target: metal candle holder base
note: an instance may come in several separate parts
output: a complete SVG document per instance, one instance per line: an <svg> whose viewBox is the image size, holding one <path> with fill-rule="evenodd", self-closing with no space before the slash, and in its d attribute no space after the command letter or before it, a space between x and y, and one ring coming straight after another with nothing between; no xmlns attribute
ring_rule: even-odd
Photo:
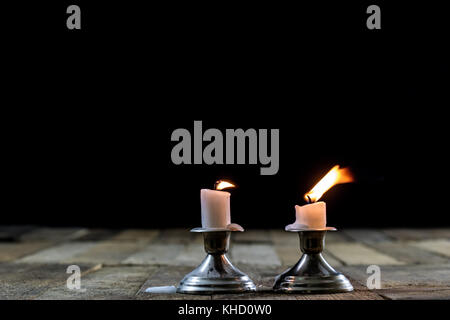
<svg viewBox="0 0 450 320"><path fill-rule="evenodd" d="M199 266L183 278L177 289L177 293L198 294L237 293L250 292L256 291L255 283L245 274L232 265L226 255L228 251L231 231L201 231L193 229L193 232L202 232L204 237L204 246L207 256Z"/></svg>
<svg viewBox="0 0 450 320"><path fill-rule="evenodd" d="M290 293L336 293L353 291L353 288L349 280L342 274L333 269L322 256L322 252L324 247L326 230L317 231L314 230L310 231L297 231L300 239L300 247L303 254L298 263L283 273L276 277L273 290Z"/></svg>

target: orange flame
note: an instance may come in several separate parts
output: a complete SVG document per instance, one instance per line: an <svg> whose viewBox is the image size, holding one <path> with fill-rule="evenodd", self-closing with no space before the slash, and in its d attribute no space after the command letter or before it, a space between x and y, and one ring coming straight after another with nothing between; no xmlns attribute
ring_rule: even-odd
<svg viewBox="0 0 450 320"><path fill-rule="evenodd" d="M323 194L335 185L338 184L353 182L354 180L353 174L351 173L350 169L346 168L340 168L339 165L335 165L308 193L306 193L304 197L306 201L312 202L316 202L321 198Z"/></svg>
<svg viewBox="0 0 450 320"><path fill-rule="evenodd" d="M215 190L223 190L223 189L235 187L235 185L229 182L222 180L220 180L215 183Z"/></svg>

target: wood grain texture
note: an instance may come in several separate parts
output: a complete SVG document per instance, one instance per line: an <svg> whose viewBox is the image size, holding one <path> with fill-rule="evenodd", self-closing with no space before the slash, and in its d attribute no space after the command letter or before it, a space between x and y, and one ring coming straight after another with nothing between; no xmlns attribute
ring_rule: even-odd
<svg viewBox="0 0 450 320"><path fill-rule="evenodd" d="M166 267L158 267L152 274L141 286L136 295L136 298L140 300L186 300L184 299L193 300L210 300L212 296L208 295L198 295L180 294L176 293L172 294L154 293L146 293L145 290L150 287L169 286L177 286L178 284L186 274L190 272L193 268L189 267L170 266Z"/></svg>
<svg viewBox="0 0 450 320"><path fill-rule="evenodd" d="M401 241L416 240L421 241L419 240L440 239L445 239L450 240L450 229L435 228L429 229L405 229L399 228L397 229L384 229L383 232L395 239Z"/></svg>
<svg viewBox="0 0 450 320"><path fill-rule="evenodd" d="M280 266L281 262L278 257L272 245L266 244L245 244L237 243L232 246L230 253L233 262L238 264L240 263L253 265L276 266Z"/></svg>
<svg viewBox="0 0 450 320"><path fill-rule="evenodd" d="M262 243L271 243L272 239L271 238L270 233L268 230L264 230L248 229L250 230L245 230L245 232L235 232L232 234L232 238L234 243L249 243L253 244Z"/></svg>
<svg viewBox="0 0 450 320"><path fill-rule="evenodd" d="M88 234L89 233L88 229L82 228L36 228L29 232L25 233L20 236L20 241L30 241L28 242L37 241L50 241L57 242L64 241L75 240Z"/></svg>
<svg viewBox="0 0 450 320"><path fill-rule="evenodd" d="M416 286L412 288L410 286L406 287L400 287L388 289L384 289L376 290L377 293L387 299L394 300L450 300L450 289L444 289L437 287Z"/></svg>
<svg viewBox="0 0 450 320"><path fill-rule="evenodd" d="M0 242L0 262L14 261L27 255L29 255L48 247L52 245L52 242L46 242L41 241L37 242L6 242L4 243Z"/></svg>
<svg viewBox="0 0 450 320"><path fill-rule="evenodd" d="M4 263L0 265L0 287L2 288L0 291L0 299L24 300L35 299L48 290L52 288L65 286L67 278L71 275L66 273L68 267L60 264L31 264L9 263ZM89 265L83 264L79 266L82 272L87 273L92 270L97 269L98 265Z"/></svg>
<svg viewBox="0 0 450 320"><path fill-rule="evenodd" d="M79 255L87 251L98 244L95 242L67 242L42 250L30 255L24 257L18 260L18 262L23 263L56 263L65 264L73 262L76 255Z"/></svg>
<svg viewBox="0 0 450 320"><path fill-rule="evenodd" d="M183 277L201 263L205 256L202 234L190 233L188 229L145 230L141 229L117 230L104 229L23 227L0 227L0 299L162 299L267 300L317 300L450 299L450 233L448 229L392 229L386 230L352 229L327 233L324 256L331 265L346 275L352 281L355 291L341 294L280 294L272 291L272 286L277 275L294 265L301 256L298 234L279 230L250 230L246 232L233 234L228 255L233 264L251 278L257 286L257 292L252 294L188 295L173 293L145 293L145 288L159 286L176 286ZM82 291L67 290L66 282L69 275L65 272L70 264L79 265L82 271ZM368 265L377 264L381 270L381 289L368 290L366 286Z"/></svg>
<svg viewBox="0 0 450 320"><path fill-rule="evenodd" d="M387 266L380 266L381 276L381 284L382 288L391 288L403 286L418 286L443 287L445 288L450 287L450 264L437 265L423 264L419 265ZM369 274L367 272L367 266L360 265L362 266L344 266L340 267L340 270L365 286Z"/></svg>
<svg viewBox="0 0 450 320"><path fill-rule="evenodd" d="M327 245L327 249L336 257L346 265L373 265L371 264L380 265L399 265L404 264L403 262L398 260L395 258L377 251L363 244L359 243L332 243Z"/></svg>
<svg viewBox="0 0 450 320"><path fill-rule="evenodd" d="M174 259L173 264L183 266L190 266L194 267L198 265L206 256L206 252L204 251L204 247L203 242L194 241L187 244L183 248L179 253Z"/></svg>
<svg viewBox="0 0 450 320"><path fill-rule="evenodd" d="M76 254L64 260L72 263L95 263L111 265L119 264L124 260L145 247L146 243L145 241L103 241L95 242L95 245L91 246L86 250L80 253Z"/></svg>
<svg viewBox="0 0 450 320"><path fill-rule="evenodd" d="M129 229L118 232L109 239L112 241L142 241L149 242L155 239L159 234L159 230L134 229Z"/></svg>
<svg viewBox="0 0 450 320"><path fill-rule="evenodd" d="M368 244L392 241L393 238L385 233L379 230L365 229L346 229L341 232L346 235L351 239L359 243Z"/></svg>
<svg viewBox="0 0 450 320"><path fill-rule="evenodd" d="M180 254L184 247L185 246L181 244L168 243L166 244L151 244L147 246L143 249L128 257L122 261L123 264L140 265L146 264L161 265L171 265L176 264L175 258Z"/></svg>
<svg viewBox="0 0 450 320"><path fill-rule="evenodd" d="M435 253L440 255L445 256L450 258L450 240L444 239L437 239L435 240L427 240L423 241L411 242L410 245L420 248L427 251Z"/></svg>
<svg viewBox="0 0 450 320"><path fill-rule="evenodd" d="M86 300L129 299L133 298L140 288L143 282L154 272L156 268L149 266L120 266L116 267L105 267L81 277L81 290L69 290L64 282L47 290L38 296L37 299L48 300L68 300L77 299Z"/></svg>
<svg viewBox="0 0 450 320"><path fill-rule="evenodd" d="M449 259L443 257L438 254L429 251L424 249L419 246L415 247L407 243L403 242L381 242L379 243L374 243L370 246L378 251L395 258L407 264L443 264L449 262Z"/></svg>
<svg viewBox="0 0 450 320"><path fill-rule="evenodd" d="M385 300L382 296L377 293L373 291L366 290L364 291L357 290L350 292L346 293L328 294L312 294L296 295L296 300Z"/></svg>

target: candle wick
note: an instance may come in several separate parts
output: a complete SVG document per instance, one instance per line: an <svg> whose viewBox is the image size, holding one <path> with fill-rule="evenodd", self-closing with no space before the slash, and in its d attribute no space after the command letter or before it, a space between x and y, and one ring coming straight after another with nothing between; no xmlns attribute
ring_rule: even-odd
<svg viewBox="0 0 450 320"><path fill-rule="evenodd" d="M307 199L308 203L309 205L310 203L311 205L312 201L309 195L306 196L308 200Z"/></svg>

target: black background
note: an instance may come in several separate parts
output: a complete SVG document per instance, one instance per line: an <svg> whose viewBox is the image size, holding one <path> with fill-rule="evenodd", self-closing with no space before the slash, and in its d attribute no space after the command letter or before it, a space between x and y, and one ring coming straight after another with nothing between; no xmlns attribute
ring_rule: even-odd
<svg viewBox="0 0 450 320"><path fill-rule="evenodd" d="M239 186L232 193L232 221L249 228L281 228L294 221L294 205L303 203L302 196L335 164L352 167L358 182L335 187L324 196L328 209L328 224L337 227L401 227L450 226L447 207L448 137L447 122L449 65L447 48L448 36L444 8L429 2L318 2L302 4L254 3L167 3L163 5L145 5L137 1L57 1L43 3L20 2L3 11L4 33L2 103L2 148L3 168L2 223L112 227L195 227L200 225L200 188L210 188L217 179L230 179ZM182 127L193 131L193 120L203 120L203 128L280 128L280 171L274 176L259 176L259 165L173 165L170 160L172 130ZM66 10L68 4L79 4L82 11L82 30L66 30ZM382 9L382 30L366 30L366 6L376 3Z"/></svg>

